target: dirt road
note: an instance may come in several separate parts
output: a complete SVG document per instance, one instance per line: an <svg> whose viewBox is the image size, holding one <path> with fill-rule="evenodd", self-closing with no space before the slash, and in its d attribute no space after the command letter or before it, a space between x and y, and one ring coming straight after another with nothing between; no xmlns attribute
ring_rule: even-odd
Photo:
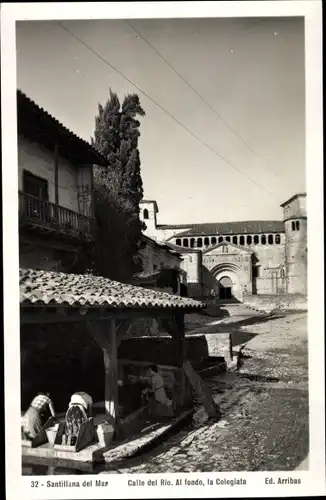
<svg viewBox="0 0 326 500"><path fill-rule="evenodd" d="M215 394L223 392L228 395L222 409L223 416L221 422L209 422L196 428L193 426L180 432L147 454L124 464L120 471L132 473L148 472L153 473L166 472L223 471L292 470L299 466L308 455L308 379L307 318L304 312L240 328L234 334L236 343L242 343L243 338L248 339L244 352L243 365L238 373L229 373L210 380L209 384ZM228 404L233 399L235 404Z"/></svg>

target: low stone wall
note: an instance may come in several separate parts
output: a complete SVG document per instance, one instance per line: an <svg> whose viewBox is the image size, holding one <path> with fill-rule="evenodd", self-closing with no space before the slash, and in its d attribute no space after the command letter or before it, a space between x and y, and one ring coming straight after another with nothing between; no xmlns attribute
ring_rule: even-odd
<svg viewBox="0 0 326 500"><path fill-rule="evenodd" d="M289 294L287 295L257 295L245 296L243 302L244 305L254 310L265 312L269 313L273 311L307 311L307 296L299 294Z"/></svg>

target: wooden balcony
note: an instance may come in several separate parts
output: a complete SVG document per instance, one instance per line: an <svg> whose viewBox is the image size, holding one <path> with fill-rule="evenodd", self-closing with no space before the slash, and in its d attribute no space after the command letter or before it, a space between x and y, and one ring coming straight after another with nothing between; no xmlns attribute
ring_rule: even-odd
<svg viewBox="0 0 326 500"><path fill-rule="evenodd" d="M42 233L57 233L55 235L67 237L70 239L83 238L89 240L94 239L95 220L91 218L75 212L71 210L23 192L19 191L19 219L20 227L27 227Z"/></svg>

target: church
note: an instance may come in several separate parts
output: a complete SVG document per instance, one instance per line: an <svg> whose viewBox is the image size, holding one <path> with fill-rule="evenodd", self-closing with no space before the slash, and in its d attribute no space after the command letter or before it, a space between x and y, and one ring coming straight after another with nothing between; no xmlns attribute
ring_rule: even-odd
<svg viewBox="0 0 326 500"><path fill-rule="evenodd" d="M165 243L182 255L181 267L187 275L188 296L198 298L215 297L220 300L233 300L242 301L245 294L275 295L280 294L307 294L307 226L306 193L300 193L293 196L282 204L283 220L263 220L178 224L158 224L157 217L159 210L155 200L143 200L140 205L140 217L146 225L145 235L158 242Z"/></svg>

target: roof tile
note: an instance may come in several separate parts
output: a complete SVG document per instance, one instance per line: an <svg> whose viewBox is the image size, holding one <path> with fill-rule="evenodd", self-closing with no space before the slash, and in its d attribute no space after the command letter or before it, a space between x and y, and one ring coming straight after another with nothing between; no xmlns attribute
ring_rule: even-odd
<svg viewBox="0 0 326 500"><path fill-rule="evenodd" d="M22 306L36 305L43 306L51 305L81 307L106 307L115 309L122 308L130 308L134 309L145 308L151 309L155 308L196 310L202 309L206 306L199 301L136 286L125 284L102 277L86 274L82 275L59 273L52 271L48 271L29 269L20 269L20 302Z"/></svg>
<svg viewBox="0 0 326 500"><path fill-rule="evenodd" d="M188 236L214 235L218 234L222 235L231 234L243 234L266 233L279 233L284 232L284 225L282 221L278 220L271 221L267 220L256 220L254 221L239 221L231 222L209 223L195 224L189 225L190 229L175 235L175 237Z"/></svg>

